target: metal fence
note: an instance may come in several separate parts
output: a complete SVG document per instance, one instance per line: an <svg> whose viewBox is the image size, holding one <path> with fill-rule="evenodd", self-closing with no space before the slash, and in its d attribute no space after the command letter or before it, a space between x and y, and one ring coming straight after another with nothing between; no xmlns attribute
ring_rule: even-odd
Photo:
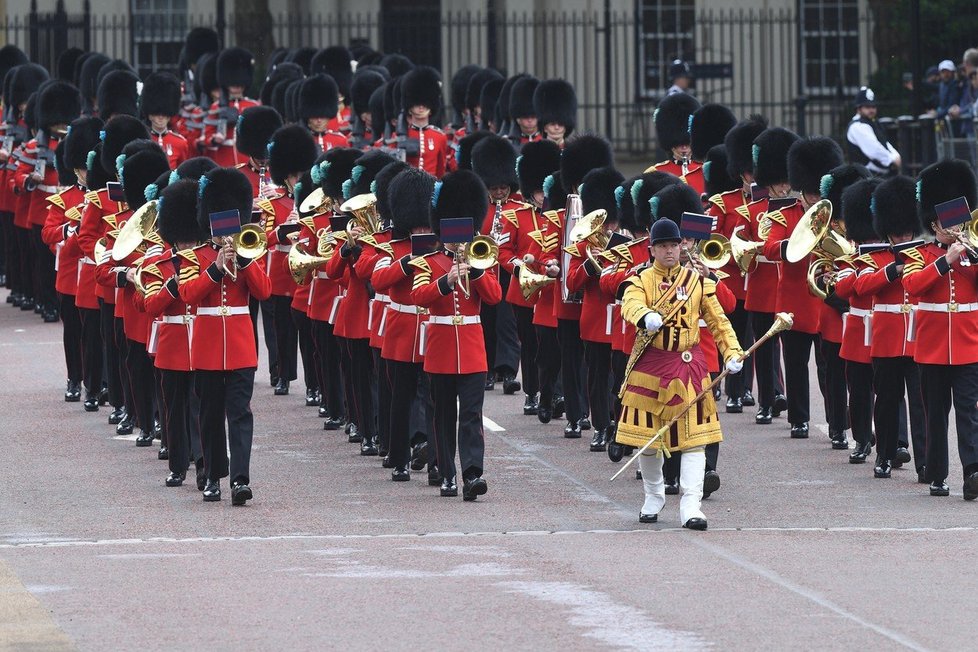
<svg viewBox="0 0 978 652"><path fill-rule="evenodd" d="M674 57L693 62L696 79L692 92L703 102L723 102L741 116L761 112L773 123L804 133L829 135L841 139L852 112L851 99L856 89L867 80L877 64L872 49L873 18L854 8L831 15L798 15L792 10L732 9L650 13L641 2L634 11L504 12L452 12L424 11L264 16L260 18L245 15L110 15L94 13L87 0L82 15L68 15L60 1L55 11L44 15L35 9L27 16L8 16L1 26L7 42L21 45L33 59L52 68L61 50L73 45L131 61L141 71L174 67L186 29L200 25L219 27L226 45L241 45L254 51L260 67L274 47L288 47L366 44L386 52L403 52L417 62L435 65L448 76L467 62L493 66L507 73L527 72L541 78L563 77L575 85L579 98L579 129L597 131L608 136L620 151L647 156L656 146L650 117L667 84L667 67ZM263 38L254 39L255 27L265 27Z"/></svg>

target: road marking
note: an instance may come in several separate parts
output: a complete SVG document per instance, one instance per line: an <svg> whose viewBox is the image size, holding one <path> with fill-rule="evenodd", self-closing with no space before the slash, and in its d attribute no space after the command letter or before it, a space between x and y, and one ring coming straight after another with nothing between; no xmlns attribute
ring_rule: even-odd
<svg viewBox="0 0 978 652"><path fill-rule="evenodd" d="M0 560L0 594L3 598L0 602L0 618L3 649L30 650L70 650L74 648L69 638L54 622L49 612L20 581L7 564ZM50 592L54 588L63 588L38 586L40 592Z"/></svg>
<svg viewBox="0 0 978 652"><path fill-rule="evenodd" d="M496 422L488 417L483 415L483 423L484 427L493 432L505 432L505 429Z"/></svg>

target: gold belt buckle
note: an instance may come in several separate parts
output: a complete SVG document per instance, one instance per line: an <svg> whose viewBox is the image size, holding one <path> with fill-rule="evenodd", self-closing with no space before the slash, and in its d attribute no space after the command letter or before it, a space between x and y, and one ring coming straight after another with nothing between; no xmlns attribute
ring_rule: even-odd
<svg viewBox="0 0 978 652"><path fill-rule="evenodd" d="M948 308L949 312L958 312L958 303L954 302L950 302L949 304L948 302Z"/></svg>
<svg viewBox="0 0 978 652"><path fill-rule="evenodd" d="M220 316L228 316L230 315L230 311L228 307L223 305L221 306L220 306L218 311Z"/></svg>
<svg viewBox="0 0 978 652"><path fill-rule="evenodd" d="M688 350L683 352L682 351L681 358L684 362L689 363L692 361L693 357L692 353Z"/></svg>
<svg viewBox="0 0 978 652"><path fill-rule="evenodd" d="M901 305L901 312L904 313L910 313L911 311L911 304L905 303Z"/></svg>
<svg viewBox="0 0 978 652"><path fill-rule="evenodd" d="M462 325L463 323L464 317L461 315L454 315L452 318L452 324L456 326Z"/></svg>

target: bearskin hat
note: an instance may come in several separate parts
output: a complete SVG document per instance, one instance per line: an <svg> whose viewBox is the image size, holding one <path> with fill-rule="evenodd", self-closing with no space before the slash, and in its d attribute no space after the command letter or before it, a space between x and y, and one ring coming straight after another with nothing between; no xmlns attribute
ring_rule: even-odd
<svg viewBox="0 0 978 652"><path fill-rule="evenodd" d="M754 140L767 128L767 120L759 115L752 115L746 120L740 122L729 131L724 139L728 162L727 170L729 177L740 180L742 174L753 174L753 166L752 149Z"/></svg>
<svg viewBox="0 0 978 652"><path fill-rule="evenodd" d="M705 183L706 196L712 196L743 187L741 180L730 177L728 173L728 160L725 145L718 144L708 150L703 165L703 175Z"/></svg>
<svg viewBox="0 0 978 652"><path fill-rule="evenodd" d="M100 86L106 77L113 72L122 71L131 73L138 78L138 75L133 67L126 61L119 59L113 59L106 63L99 69L96 81L97 85Z"/></svg>
<svg viewBox="0 0 978 652"><path fill-rule="evenodd" d="M282 118L274 108L265 106L253 106L246 109L239 115L235 132L235 146L238 151L256 160L262 161L268 159L268 145L274 133L283 126Z"/></svg>
<svg viewBox="0 0 978 652"><path fill-rule="evenodd" d="M753 172L756 184L765 187L789 181L787 158L790 147L800 139L795 133L785 128L775 127L766 130L754 139L752 150Z"/></svg>
<svg viewBox="0 0 978 652"><path fill-rule="evenodd" d="M788 178L792 188L807 194L820 195L820 190L822 177L835 167L842 165L844 158L841 148L834 140L826 137L817 136L794 141L789 149L787 159Z"/></svg>
<svg viewBox="0 0 978 652"><path fill-rule="evenodd" d="M531 76L526 76L519 79L514 83L510 94L509 105L510 116L514 119L536 116L536 111L534 105L534 94L541 81L536 78Z"/></svg>
<svg viewBox="0 0 978 652"><path fill-rule="evenodd" d="M879 241L880 237L874 226L874 218L871 207L873 193L882 180L878 178L868 177L857 181L845 187L841 195L841 211L844 217L847 237L857 243L867 243Z"/></svg>
<svg viewBox="0 0 978 652"><path fill-rule="evenodd" d="M62 124L67 125L78 117L81 112L81 97L76 87L65 81L55 80L46 84L39 94L37 109L38 124L41 129L45 130L54 125Z"/></svg>
<svg viewBox="0 0 978 652"><path fill-rule="evenodd" d="M103 144L100 140L86 157L86 187L91 190L97 190L106 187L107 183L114 180L116 173L114 167L110 171L102 165L101 154L103 150Z"/></svg>
<svg viewBox="0 0 978 652"><path fill-rule="evenodd" d="M10 70L11 80L9 99L5 97L5 106L16 107L28 100L30 96L38 90L43 83L49 79L49 74L41 65L27 62Z"/></svg>
<svg viewBox="0 0 978 652"><path fill-rule="evenodd" d="M623 175L612 166L594 169L587 173L580 184L580 194L583 210L585 214L601 209L606 210L608 223L617 222L618 218L616 195L616 189L624 180Z"/></svg>
<svg viewBox="0 0 978 652"><path fill-rule="evenodd" d="M294 80L286 87L284 95L284 106L285 112L283 115L285 123L298 123L298 100L299 92L305 80Z"/></svg>
<svg viewBox="0 0 978 652"><path fill-rule="evenodd" d="M79 89L85 99L89 101L94 100L97 94L99 72L102 67L111 60L102 53L92 53L83 60L78 76L78 83Z"/></svg>
<svg viewBox="0 0 978 652"><path fill-rule="evenodd" d="M102 140L103 144L101 155L102 166L114 176L116 168L116 158L120 155L127 144L138 139L149 139L150 135L147 127L141 120L129 115L118 115L105 122Z"/></svg>
<svg viewBox="0 0 978 652"><path fill-rule="evenodd" d="M936 205L964 196L971 210L978 209L978 183L974 172L969 163L959 159L945 159L925 167L919 174L917 184L917 194L920 223L932 233L931 223L939 221L935 210Z"/></svg>
<svg viewBox="0 0 978 652"><path fill-rule="evenodd" d="M198 191L197 216L198 225L203 233L210 234L210 214L230 210L238 210L242 224L250 222L253 202L253 187L247 176L235 168L219 168L209 171L199 180Z"/></svg>
<svg viewBox="0 0 978 652"><path fill-rule="evenodd" d="M482 130L464 136L458 143L458 147L456 154L457 169L463 169L472 170L472 152L476 145L483 140L493 135L491 132Z"/></svg>
<svg viewBox="0 0 978 652"><path fill-rule="evenodd" d="M690 118L700 107L700 103L691 95L684 93L676 93L663 99L653 113L653 121L659 146L667 152L678 146L690 144L690 134L689 130Z"/></svg>
<svg viewBox="0 0 978 652"><path fill-rule="evenodd" d="M272 181L279 186L284 185L286 178L293 174L299 173L310 168L317 157L317 146L310 132L304 127L297 125L288 125L278 129L271 135L266 147L269 170Z"/></svg>
<svg viewBox="0 0 978 652"><path fill-rule="evenodd" d="M576 125L577 99L574 87L563 79L549 79L539 83L534 91L533 100L534 113L538 118L538 123L541 130L548 124L554 123L563 125L566 129L566 137L572 133ZM513 117L519 117L515 112Z"/></svg>
<svg viewBox="0 0 978 652"><path fill-rule="evenodd" d="M394 231L405 237L413 230L430 226L432 217L432 202L435 183L435 178L422 170L407 168L396 174L387 184L386 196ZM389 168L385 168L381 173L386 173Z"/></svg>
<svg viewBox="0 0 978 652"><path fill-rule="evenodd" d="M76 83L74 75L75 65L84 52L78 47L70 47L63 51L58 57L56 67L58 79L72 84ZM9 68L3 65L3 52L0 48L0 73Z"/></svg>
<svg viewBox="0 0 978 652"><path fill-rule="evenodd" d="M383 168L377 173L371 185L371 190L377 198L377 209L379 214L383 219L388 220L392 219L393 212L389 200L389 195L390 185L394 178L402 171L412 169L405 163L401 161L394 161ZM428 223L427 216L425 213L423 224L425 227ZM407 232L401 231L401 237L406 237Z"/></svg>
<svg viewBox="0 0 978 652"><path fill-rule="evenodd" d="M392 122L396 121L402 110L401 103L401 86L402 78L396 78L384 85L384 104L385 122Z"/></svg>
<svg viewBox="0 0 978 652"><path fill-rule="evenodd" d="M318 52L312 60L311 69L312 74L323 73L332 77L338 87L340 96L349 102L351 95L351 86L353 78L353 72L352 55L346 47L340 46L330 46Z"/></svg>
<svg viewBox="0 0 978 652"><path fill-rule="evenodd" d="M276 87L280 84L303 78L304 74L300 66L287 62L283 62L275 65L266 78L259 95L260 100L263 105L273 105L273 94Z"/></svg>
<svg viewBox="0 0 978 652"><path fill-rule="evenodd" d="M147 76L143 83L142 90L140 94L140 107L142 116L147 117L152 115L175 116L180 112L181 90L181 81L171 73L163 72L154 72Z"/></svg>
<svg viewBox="0 0 978 652"><path fill-rule="evenodd" d="M305 75L311 75L312 61L318 51L315 47L301 47L290 51L286 57L286 61L293 63L301 67Z"/></svg>
<svg viewBox="0 0 978 652"><path fill-rule="evenodd" d="M393 82L386 82L384 85L377 88L372 92L368 105L371 118L371 131L375 140L380 138L384 135L385 129L389 124L385 109L385 104L386 86Z"/></svg>
<svg viewBox="0 0 978 652"><path fill-rule="evenodd" d="M456 71L451 80L451 103L453 108L456 113L456 120L461 121L461 115L467 107L466 102L466 95L469 83L474 75L484 69L475 64L468 64Z"/></svg>
<svg viewBox="0 0 978 652"><path fill-rule="evenodd" d="M929 222L923 225L916 206L916 189L913 179L907 176L900 175L889 178L882 182L873 190L870 205L873 218L873 228L878 235L885 240L890 236L909 233L920 234L922 225L933 233Z"/></svg>
<svg viewBox="0 0 978 652"><path fill-rule="evenodd" d="M348 179L343 183L343 198L348 199L363 194L369 193L371 185L378 173L388 165L396 160L387 152L377 149L371 149L357 158Z"/></svg>
<svg viewBox="0 0 978 652"><path fill-rule="evenodd" d="M501 73L494 69L488 68L480 70L472 75L466 88L465 101L466 107L471 111L481 106L479 102L483 86L493 80L500 79L504 79ZM486 109L491 111L493 107Z"/></svg>
<svg viewBox="0 0 978 652"><path fill-rule="evenodd" d="M98 117L78 117L69 124L68 132L64 139L64 159L65 165L73 169L86 169L88 154L99 141L99 136L104 124Z"/></svg>
<svg viewBox="0 0 978 652"><path fill-rule="evenodd" d="M186 69L196 64L202 55L209 53L216 53L220 51L220 40L216 31L210 28L202 27L197 27L190 30L186 36L184 45L181 54L180 65L181 69Z"/></svg>
<svg viewBox="0 0 978 652"><path fill-rule="evenodd" d="M520 192L527 201L532 197L533 193L542 189L545 178L549 175L558 171L560 167L561 157L561 150L554 142L546 140L525 143L517 159L516 168L520 186Z"/></svg>
<svg viewBox="0 0 978 652"><path fill-rule="evenodd" d="M60 141L55 149L55 167L58 177L58 185L63 186L74 186L77 182L77 177L73 169L66 166L63 156L64 152L64 140Z"/></svg>
<svg viewBox="0 0 978 652"><path fill-rule="evenodd" d="M392 78L388 69L379 65L363 64L357 66L356 72L354 74L354 79L359 74L369 72L377 73L383 78L385 82L390 81Z"/></svg>
<svg viewBox="0 0 978 652"><path fill-rule="evenodd" d="M129 71L118 70L107 74L99 85L96 103L100 115L105 119L109 119L117 115L125 115L136 116L139 112L139 95L138 88L139 80L137 76Z"/></svg>
<svg viewBox="0 0 978 652"><path fill-rule="evenodd" d="M542 188L544 196L544 208L547 210L560 210L566 207L567 192L561 182L559 171L555 171L544 179Z"/></svg>
<svg viewBox="0 0 978 652"><path fill-rule="evenodd" d="M252 52L240 47L232 47L221 51L217 58L216 78L220 86L225 89L232 86L242 86L247 90L251 86L254 74L254 58Z"/></svg>
<svg viewBox="0 0 978 652"><path fill-rule="evenodd" d="M500 135L512 119L510 104L513 86L520 80L529 76L525 73L520 73L506 79L501 88L496 105L495 122Z"/></svg>
<svg viewBox="0 0 978 652"><path fill-rule="evenodd" d="M383 55L379 52L369 49L358 56L356 53L359 49L359 46L354 46L353 50L358 64L357 68L359 69L363 66L381 66ZM385 66L386 77L390 79L390 72Z"/></svg>
<svg viewBox="0 0 978 652"><path fill-rule="evenodd" d="M272 92L272 97L271 106L277 110L282 118L287 123L294 121L289 109L288 99L289 91L293 86L297 89L302 82L302 77L298 78L283 80L276 84Z"/></svg>
<svg viewBox="0 0 978 652"><path fill-rule="evenodd" d="M613 156L611 146L607 140L600 136L589 134L583 134L567 142L561 156L560 171L562 185L570 193L576 193L578 186L585 175L592 169L613 165Z"/></svg>
<svg viewBox="0 0 978 652"><path fill-rule="evenodd" d="M324 161L319 164L317 169L314 165L311 174L313 182L318 184L327 196L334 198L342 199L344 182L350 179L357 160L364 154L361 150L353 148L334 148L327 151L323 157Z"/></svg>
<svg viewBox="0 0 978 652"><path fill-rule="evenodd" d="M518 189L519 183L516 172L516 153L511 143L503 137L495 135L491 135L482 139L472 148L471 157L471 168L481 179L487 188L498 186L508 186L512 192Z"/></svg>
<svg viewBox="0 0 978 652"><path fill-rule="evenodd" d="M14 45L5 45L0 50L0 80L3 80L11 69L17 66L28 63L29 59L24 52ZM71 76L67 79L71 80L75 77ZM60 68L60 57L59 59L59 72ZM66 53L72 50L74 49L69 49Z"/></svg>
<svg viewBox="0 0 978 652"><path fill-rule="evenodd" d="M34 92L28 97L23 114L23 119L29 130L33 130L37 129L37 121L36 108L38 93Z"/></svg>
<svg viewBox="0 0 978 652"><path fill-rule="evenodd" d="M333 118L337 115L339 108L339 92L336 82L328 75L320 73L307 78L302 83L298 92L298 119L304 123L311 118Z"/></svg>
<svg viewBox="0 0 978 652"><path fill-rule="evenodd" d="M708 151L715 146L724 143L725 136L737 123L736 117L729 108L721 104L710 103L702 106L690 116L688 126L689 135L693 160L704 161Z"/></svg>
<svg viewBox="0 0 978 652"><path fill-rule="evenodd" d="M294 205L298 209L306 198L315 190L316 186L312 183L311 178L310 170L305 170L293 187L293 195ZM300 211L300 218L308 216Z"/></svg>
<svg viewBox="0 0 978 652"><path fill-rule="evenodd" d="M619 184L615 191L615 200L617 212L617 221L620 228L628 231L634 234L642 230L647 230L647 227L640 227L636 219L636 215L635 206L631 194L631 189L634 183L638 181L641 177L633 177Z"/></svg>
<svg viewBox="0 0 978 652"><path fill-rule="evenodd" d="M370 112L373 117L373 111L370 104L371 97L377 89L381 88L385 84L385 80L378 72L368 71L358 71L352 80L350 101L353 114L358 116L364 113Z"/></svg>
<svg viewBox="0 0 978 652"><path fill-rule="evenodd" d="M220 88L217 76L217 61L218 55L214 53L206 53L198 59L195 77L195 89L199 96L203 96L202 105L205 109L210 106L212 102L210 92Z"/></svg>
<svg viewBox="0 0 978 652"><path fill-rule="evenodd" d="M699 195L694 188L684 183L670 184L656 193L649 202L653 223L660 219L669 219L680 225L683 213L687 212L699 214L703 213L703 206Z"/></svg>
<svg viewBox="0 0 978 652"><path fill-rule="evenodd" d="M392 79L403 76L415 68L415 64L407 57L401 54L386 54L380 59L379 64L388 70Z"/></svg>
<svg viewBox="0 0 978 652"><path fill-rule="evenodd" d="M169 185L162 191L157 208L157 224L160 235L164 241L172 245L179 243L196 242L207 239L210 235L201 231L197 216L198 186L197 180L191 179L181 179Z"/></svg>
<svg viewBox="0 0 978 652"><path fill-rule="evenodd" d="M670 185L681 184L685 185L679 178L674 175L664 172L654 171L644 173L630 186L630 194L635 213L635 221L637 226L644 230L648 230L655 219L652 214L650 202L651 198L664 188Z"/></svg>
<svg viewBox="0 0 978 652"><path fill-rule="evenodd" d="M422 105L430 109L432 114L436 114L440 110L442 102L441 80L437 70L428 66L419 66L405 75L400 85L401 97L400 107L408 110L414 106Z"/></svg>
<svg viewBox="0 0 978 652"><path fill-rule="evenodd" d="M148 202L157 199L170 182L170 178L174 171L165 171L152 183L146 186L144 190L144 196ZM195 210L192 214L194 220L196 223L196 213ZM180 178L175 178L176 182Z"/></svg>
<svg viewBox="0 0 978 652"><path fill-rule="evenodd" d="M125 157L119 178L122 183L126 202L131 210L136 210L146 202L145 191L146 187L154 182L160 175L169 170L169 162L164 152L158 146L154 149L147 148Z"/></svg>
<svg viewBox="0 0 978 652"><path fill-rule="evenodd" d="M196 180L203 176L218 166L210 157L199 156L187 160L182 163L170 174L168 183L173 183L180 179L187 179Z"/></svg>
<svg viewBox="0 0 978 652"><path fill-rule="evenodd" d="M858 181L870 177L870 172L864 166L857 164L842 164L828 171L822 178L820 182L820 197L831 202L833 209L833 218L842 219L847 222L843 213L842 200L842 194L848 186Z"/></svg>
<svg viewBox="0 0 978 652"><path fill-rule="evenodd" d="M505 80L501 78L491 80L483 85L480 95L479 104L482 109L481 115L483 124L488 128L489 123L493 124L494 132L499 126L498 105L499 99Z"/></svg>
<svg viewBox="0 0 978 652"><path fill-rule="evenodd" d="M473 218L474 228L478 231L488 210L488 192L483 182L473 171L459 170L446 176L440 182L436 182L432 199L431 222L432 232L440 234L440 220L450 218Z"/></svg>

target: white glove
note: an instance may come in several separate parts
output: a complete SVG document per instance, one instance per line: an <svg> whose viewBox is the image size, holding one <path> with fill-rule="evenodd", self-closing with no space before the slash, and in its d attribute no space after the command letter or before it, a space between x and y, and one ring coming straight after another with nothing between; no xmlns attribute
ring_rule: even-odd
<svg viewBox="0 0 978 652"><path fill-rule="evenodd" d="M650 312L643 318L643 327L647 330L653 333L658 332L661 328L663 324L662 316L656 312Z"/></svg>
<svg viewBox="0 0 978 652"><path fill-rule="evenodd" d="M743 361L735 358L726 363L726 368L730 374L737 374L742 370L744 365Z"/></svg>

